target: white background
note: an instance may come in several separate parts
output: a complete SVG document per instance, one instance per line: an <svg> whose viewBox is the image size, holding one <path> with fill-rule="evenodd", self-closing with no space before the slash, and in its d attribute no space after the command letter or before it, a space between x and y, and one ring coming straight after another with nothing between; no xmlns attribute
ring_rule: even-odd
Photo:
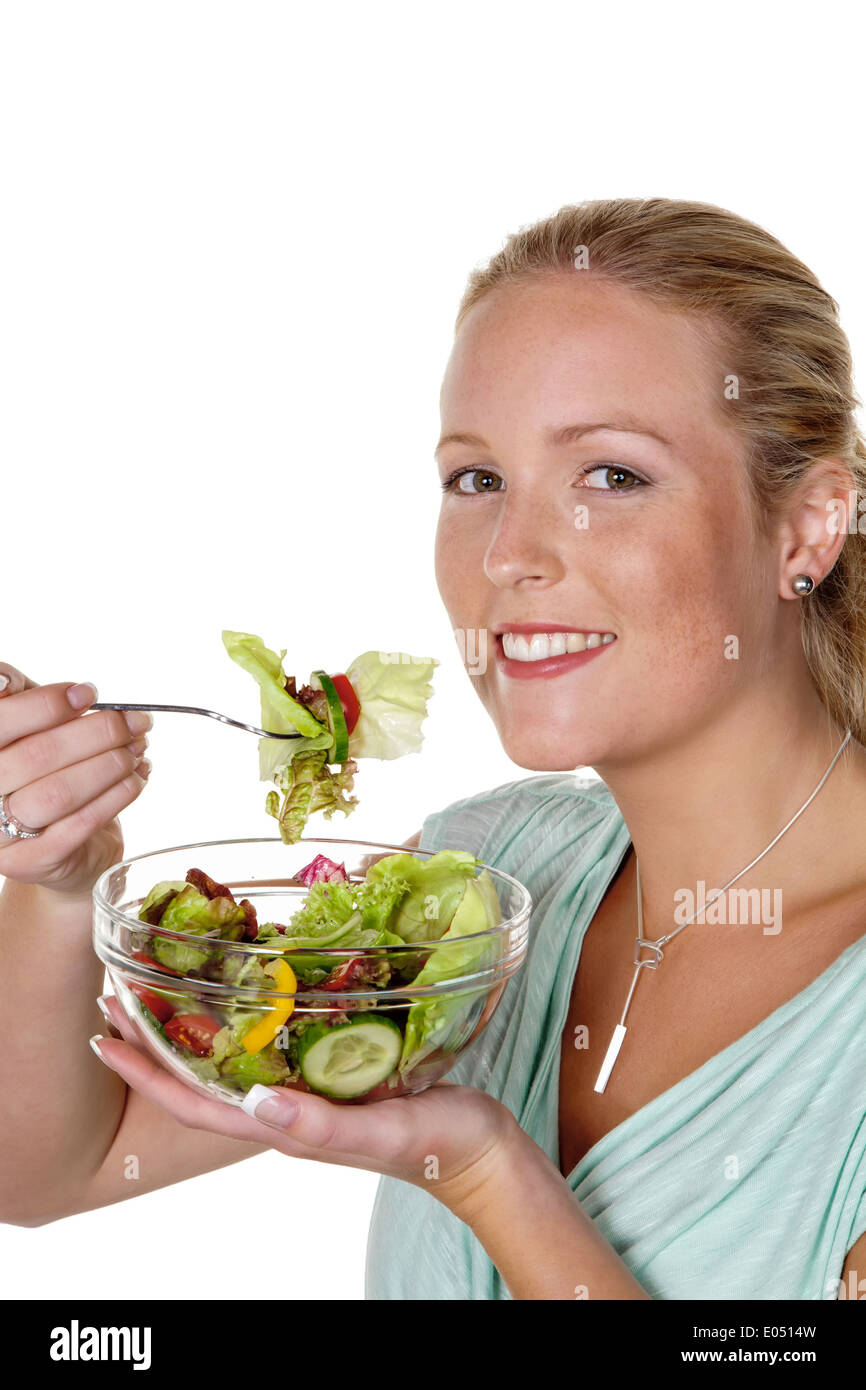
<svg viewBox="0 0 866 1390"><path fill-rule="evenodd" d="M305 681L313 667L339 670L369 647L440 658L422 754L361 767L352 819L314 817L307 832L401 841L448 801L530 773L508 761L466 675L435 585L431 556L440 493L432 451L439 433L438 394L465 277L518 227L586 197L663 195L715 202L763 224L811 266L838 301L857 362L863 359L862 35L845 5L629 5L604 19L571 5L439 4L424 10L400 4L44 3L33 0L0 11L0 441L3 602L0 654L38 681L93 680L102 698L204 705L257 722L257 690L222 650L222 628L249 629L288 653L285 667ZM376 1175L269 1154L150 1195L34 1230L0 1227L0 1294L16 1298L199 1296L209 1289L183 1286L183 1270L234 1272L211 1289L217 1296L359 1299ZM200 839L272 834L252 736L183 716L156 716L149 788L123 818L128 854ZM176 1276L165 1257L180 1248Z"/></svg>

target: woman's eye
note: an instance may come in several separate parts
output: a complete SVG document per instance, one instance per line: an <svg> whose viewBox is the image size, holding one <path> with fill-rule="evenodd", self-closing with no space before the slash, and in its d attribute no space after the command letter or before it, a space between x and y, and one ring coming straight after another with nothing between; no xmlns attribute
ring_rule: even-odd
<svg viewBox="0 0 866 1390"><path fill-rule="evenodd" d="M464 495L481 494L501 490L500 485L503 481L501 477L488 469L480 468L465 468L456 471L441 484L443 492L455 491ZM464 477L469 481L469 486L465 487L458 486L459 480Z"/></svg>
<svg viewBox="0 0 866 1390"><path fill-rule="evenodd" d="M644 481L631 471L621 465L610 465L600 464L591 468L584 473L578 485L589 487L595 490L625 491L634 489L635 484L642 486ZM605 480L597 483L589 483L589 478L595 474L601 474Z"/></svg>

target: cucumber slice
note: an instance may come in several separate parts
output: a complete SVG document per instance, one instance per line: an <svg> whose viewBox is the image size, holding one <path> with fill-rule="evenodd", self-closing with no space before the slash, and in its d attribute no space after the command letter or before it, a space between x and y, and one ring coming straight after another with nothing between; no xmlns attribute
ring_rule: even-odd
<svg viewBox="0 0 866 1390"><path fill-rule="evenodd" d="M328 674L322 670L317 670L311 674L310 683L313 689L321 689L325 695L328 707L329 722L336 741L334 751L330 761L335 764L340 764L348 760L348 731L341 703L335 687Z"/></svg>
<svg viewBox="0 0 866 1390"><path fill-rule="evenodd" d="M303 1078L310 1088L325 1095L337 1098L350 1098L362 1095L384 1081L395 1069L402 1050L403 1038L399 1026L392 1020L383 1016L370 1017L370 1011L363 1011L339 1024L317 1023L305 1030L298 1044L298 1062Z"/></svg>

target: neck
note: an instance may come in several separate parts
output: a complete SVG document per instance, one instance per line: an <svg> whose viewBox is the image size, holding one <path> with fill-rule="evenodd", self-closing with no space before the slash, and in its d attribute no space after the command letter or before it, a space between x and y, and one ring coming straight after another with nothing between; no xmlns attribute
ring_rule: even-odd
<svg viewBox="0 0 866 1390"><path fill-rule="evenodd" d="M627 824L640 868L644 936L654 939L671 930L674 893L685 888L697 893L702 880L707 898L722 888L766 848L815 789L844 739L845 730L837 727L811 685L798 701L783 703L779 695L763 703L749 697L727 706L723 716L672 744L626 764L612 761L593 765L611 791ZM819 901L850 875L855 856L855 829L866 809L866 751L852 737L816 796L764 858L737 881L736 888L784 888L787 906ZM862 846L856 846L856 862L862 864Z"/></svg>

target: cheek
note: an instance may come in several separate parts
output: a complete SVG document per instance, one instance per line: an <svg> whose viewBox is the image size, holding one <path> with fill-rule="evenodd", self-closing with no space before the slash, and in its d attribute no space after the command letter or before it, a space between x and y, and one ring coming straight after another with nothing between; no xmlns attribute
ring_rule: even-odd
<svg viewBox="0 0 866 1390"><path fill-rule="evenodd" d="M449 561L451 548L448 529L444 524L441 515L436 530L434 546L434 570L436 582L440 595L446 607L450 607L448 578L450 571Z"/></svg>
<svg viewBox="0 0 866 1390"><path fill-rule="evenodd" d="M479 589L478 576L483 574L483 552L480 561L477 552L477 543L470 528L457 525L453 515L446 515L447 502L440 513L435 537L434 550L434 566L436 582L441 598L453 620L458 621L467 615L461 612L471 600L472 591Z"/></svg>
<svg viewBox="0 0 866 1390"><path fill-rule="evenodd" d="M754 555L754 540L741 518L719 515L684 516L678 526L668 525L606 538L604 571L615 583L610 596L612 611L620 613L634 645L640 648L643 659L675 674L678 680L686 674L691 683L702 678L726 681L737 675L737 662L754 643L760 610L754 572L748 558Z"/></svg>

